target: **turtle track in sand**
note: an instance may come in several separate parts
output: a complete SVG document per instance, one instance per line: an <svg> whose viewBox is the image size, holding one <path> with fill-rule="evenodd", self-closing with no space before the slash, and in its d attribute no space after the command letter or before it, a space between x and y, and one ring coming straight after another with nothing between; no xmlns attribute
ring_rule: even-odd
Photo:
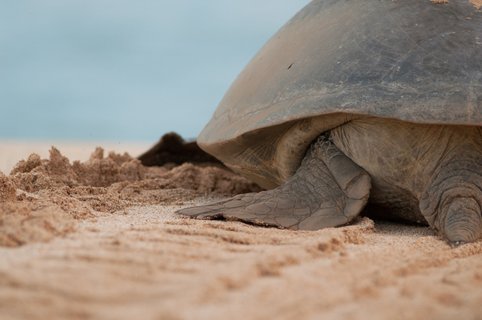
<svg viewBox="0 0 482 320"><path fill-rule="evenodd" d="M64 318L155 319L272 318L291 319L318 316L340 319L368 318L373 319L427 318L448 319L458 318L475 319L481 314L482 290L482 244L478 242L452 249L426 228L373 222L365 217L352 226L311 232L302 232L256 227L235 222L188 220L172 214L180 206L135 206L106 216L84 219L77 224L77 231L45 243L36 243L16 248L0 248L0 313L7 318L60 319Z"/></svg>

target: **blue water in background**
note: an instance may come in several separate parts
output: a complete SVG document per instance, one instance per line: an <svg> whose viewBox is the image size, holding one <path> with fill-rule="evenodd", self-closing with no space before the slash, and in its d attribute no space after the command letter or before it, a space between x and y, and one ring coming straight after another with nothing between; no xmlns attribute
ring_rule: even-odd
<svg viewBox="0 0 482 320"><path fill-rule="evenodd" d="M39 139L65 139L131 141L155 141L163 132L176 131L187 137L195 137L209 119L222 96L236 76L267 39L293 15L306 4L309 0L175 0L171 1L151 0L16 0L0 2L0 138Z"/></svg>

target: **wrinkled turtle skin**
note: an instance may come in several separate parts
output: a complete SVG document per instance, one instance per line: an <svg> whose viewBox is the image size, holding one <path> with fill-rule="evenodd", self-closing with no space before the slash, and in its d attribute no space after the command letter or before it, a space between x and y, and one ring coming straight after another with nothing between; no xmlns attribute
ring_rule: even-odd
<svg viewBox="0 0 482 320"><path fill-rule="evenodd" d="M207 207L206 211L186 210L179 213L198 218L224 218L294 229L314 229L348 223L368 202L375 208L389 208L397 216L410 221L427 222L449 240L457 243L477 240L481 234L482 172L482 12L465 0L451 0L446 4L435 4L427 0L366 0L362 1L314 0L297 14L270 39L240 74L224 97L214 115L197 139L199 145L235 171L251 179L267 189L278 188L264 196L237 198L236 202ZM297 201L282 197L299 189L299 185L306 183L306 176L318 176L327 186L316 186L324 196L318 202L334 201L347 218L324 223L322 218L312 219L320 205L312 206L302 218L291 219L293 212L304 212ZM302 167L309 165L324 168L317 175ZM455 218L461 211L470 213L471 218ZM280 207L291 207L281 220ZM338 191L325 191L334 183L340 187ZM454 178L447 170L461 173ZM353 181L363 180L355 189ZM343 159L331 164L331 158Z"/></svg>

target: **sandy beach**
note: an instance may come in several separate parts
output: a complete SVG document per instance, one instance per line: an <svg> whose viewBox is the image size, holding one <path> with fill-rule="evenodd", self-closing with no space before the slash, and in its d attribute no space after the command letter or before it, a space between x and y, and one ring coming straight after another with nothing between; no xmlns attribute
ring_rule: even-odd
<svg viewBox="0 0 482 320"><path fill-rule="evenodd" d="M294 231L258 227L237 222L190 220L174 214L175 209L260 189L248 181L216 165L168 164L161 167L145 167L136 159L121 151L140 152L146 146L134 146L108 154L108 148L87 151L84 144L70 144L71 152L46 147L41 155L22 155L3 144L1 158L5 175L0 175L0 319L356 319L482 319L482 241L452 248L427 227L403 225L362 217L350 226L314 231ZM16 165L10 174L9 164L19 159L26 159ZM24 150L36 151L37 146L26 143Z"/></svg>

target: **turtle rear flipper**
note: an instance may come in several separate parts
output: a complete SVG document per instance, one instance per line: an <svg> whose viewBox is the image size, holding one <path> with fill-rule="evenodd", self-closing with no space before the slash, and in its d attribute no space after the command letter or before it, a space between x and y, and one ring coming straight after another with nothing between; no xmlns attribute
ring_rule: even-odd
<svg viewBox="0 0 482 320"><path fill-rule="evenodd" d="M216 219L237 220L258 225L305 230L314 230L346 224L358 215L368 201L370 186L370 178L367 172L357 165L345 155L325 136L321 136L310 148L297 172L282 185L274 189L257 193L242 194L226 200L198 207L182 209L176 212L182 215L202 219Z"/></svg>

